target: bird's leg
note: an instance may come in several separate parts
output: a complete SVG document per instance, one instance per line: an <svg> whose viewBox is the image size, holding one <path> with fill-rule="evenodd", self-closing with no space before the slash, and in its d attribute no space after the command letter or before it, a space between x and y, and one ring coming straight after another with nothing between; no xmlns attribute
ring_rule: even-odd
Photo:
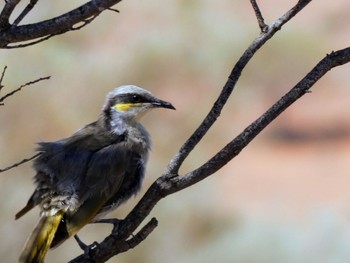
<svg viewBox="0 0 350 263"><path fill-rule="evenodd" d="M77 236L79 235L74 235L74 237L78 244L80 248L84 251L84 255L87 257L89 257L91 249L92 249L98 246L99 244L99 243L95 241L95 243L94 241L91 245L87 245Z"/></svg>
<svg viewBox="0 0 350 263"><path fill-rule="evenodd" d="M112 233L116 233L117 232L119 228L119 224L122 220L121 219L113 218L109 218L107 219L98 219L92 222L93 223L104 223L113 224L113 228Z"/></svg>

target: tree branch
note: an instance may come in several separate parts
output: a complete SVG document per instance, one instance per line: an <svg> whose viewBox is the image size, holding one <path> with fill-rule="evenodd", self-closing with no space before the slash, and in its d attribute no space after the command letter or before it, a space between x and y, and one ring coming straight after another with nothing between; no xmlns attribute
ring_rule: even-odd
<svg viewBox="0 0 350 263"><path fill-rule="evenodd" d="M9 18L17 3L13 0L9 0L2 11L0 18L0 48L11 48L11 44L21 42L30 41L31 45L45 40L53 36L65 33L74 29L74 26L80 23L84 23L93 17L95 17L105 10L122 1L123 0L92 0L81 6L71 11L57 17L44 21L32 24L17 26L14 22L13 26L9 24ZM27 11L23 11L21 15L25 16L30 10L28 6ZM16 45L12 48L16 47L22 47L25 45ZM31 41L39 38L41 41ZM22 18L20 14L19 20L18 24ZM25 44L27 47L29 44Z"/></svg>
<svg viewBox="0 0 350 263"><path fill-rule="evenodd" d="M200 125L183 145L171 161L165 171L165 174L177 174L180 167L185 159L207 132L216 120L219 117L224 106L232 92L243 70L253 56L269 39L273 37L278 30L286 23L306 6L312 0L300 0L295 6L282 16L271 24L265 27L265 31L258 35L243 54L235 65L225 85L222 90L220 95L216 101L208 114Z"/></svg>
<svg viewBox="0 0 350 263"><path fill-rule="evenodd" d="M207 162L197 169L175 180L177 188L173 189L177 191L190 186L216 172L241 152L255 137L292 104L306 93L309 93L309 89L329 71L333 68L350 62L350 47L331 53L324 58L297 84L260 117L251 124L241 133L222 149L213 157Z"/></svg>
<svg viewBox="0 0 350 263"><path fill-rule="evenodd" d="M307 92L314 84L332 68L350 62L350 48L333 52L320 61L300 82L259 118L250 125L239 135L223 148L217 154L204 164L198 168L182 176L178 176L178 171L183 162L196 145L203 137L219 116L228 98L232 92L243 70L258 49L267 41L287 22L306 6L312 0L301 0L295 6L282 16L266 27L264 31L254 40L235 65L220 95L205 119L175 155L169 163L162 176L154 182L131 212L119 224L118 230L110 235L95 248L96 253L107 253L109 258L121 252L111 251L102 249L98 252L100 248L106 246L112 239L115 246L120 242L127 239L145 219L150 213L156 204L163 198L173 193L177 192L198 182L213 174L236 156L270 123L294 102ZM98 262L96 261L80 261L83 262Z"/></svg>
<svg viewBox="0 0 350 263"><path fill-rule="evenodd" d="M30 0L30 1L23 11L20 14L16 19L13 24L13 25L17 26L22 20L34 7L38 1L39 0Z"/></svg>
<svg viewBox="0 0 350 263"><path fill-rule="evenodd" d="M25 159L21 160L21 161L14 164L5 168L1 169L0 168L0 173L4 172L19 166L34 159L40 155L42 153L39 153L35 154L35 155Z"/></svg>
<svg viewBox="0 0 350 263"><path fill-rule="evenodd" d="M96 248L91 250L88 257L81 255L70 261L68 263L86 263L105 262L109 259L115 254L119 254L120 253L125 252L135 247L148 237L149 234L157 227L158 223L156 219L152 218L137 234L127 239L123 240L118 240L114 239L112 235L108 237L100 244Z"/></svg>
<svg viewBox="0 0 350 263"><path fill-rule="evenodd" d="M0 31L9 27L10 26L9 19L15 8L20 1L21 0L7 0L6 2L5 0L5 5L1 13L0 14Z"/></svg>
<svg viewBox="0 0 350 263"><path fill-rule="evenodd" d="M256 1L257 0L250 0L252 6L256 16L259 26L261 30L261 32L265 32L267 26L264 21L264 19L261 12L259 7Z"/></svg>
<svg viewBox="0 0 350 263"><path fill-rule="evenodd" d="M190 186L206 178L214 173L226 164L241 152L261 131L295 101L308 92L311 87L323 76L330 70L335 67L350 62L350 47L345 49L333 52L322 60L293 88L267 111L259 118L250 125L239 135L228 144L207 162L197 169L182 176L178 176L169 174L165 174L156 180L151 186L139 202L123 221L120 222L120 229L115 238L125 238L133 232L149 214L158 201L167 196Z"/></svg>
<svg viewBox="0 0 350 263"><path fill-rule="evenodd" d="M0 93L1 95L1 91L4 86L2 83L4 78L5 73L7 68L7 66L5 66L2 72L0 79ZM0 105L4 105L2 104L0 103Z"/></svg>
<svg viewBox="0 0 350 263"><path fill-rule="evenodd" d="M41 81L44 80L50 79L50 76L48 76L46 77L40 78L33 81L28 82L22 85L18 88L12 91L1 97L0 98L0 105L4 105L4 100L18 92L23 88L31 85ZM4 68L3 74L4 74L6 67ZM2 74L1 80L2 81L3 76Z"/></svg>

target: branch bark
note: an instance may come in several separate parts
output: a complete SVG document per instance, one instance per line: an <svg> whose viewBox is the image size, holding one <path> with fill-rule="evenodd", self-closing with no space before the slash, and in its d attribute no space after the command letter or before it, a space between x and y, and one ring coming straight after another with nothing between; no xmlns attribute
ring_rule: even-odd
<svg viewBox="0 0 350 263"><path fill-rule="evenodd" d="M62 34L78 28L74 27L81 22L84 26L93 20L90 19L97 17L102 12L109 9L114 5L122 1L123 0L93 0L71 11L57 17L51 19L36 23L18 26L17 24L21 21L26 14L31 10L32 6L30 5L24 10L12 25L9 23L9 19L19 1L17 0L8 0L5 5L0 15L0 48L15 48L24 47L38 43L48 39L56 35ZM28 43L24 44L10 45L14 43L24 42L29 41ZM32 5L36 3L36 1L31 1Z"/></svg>

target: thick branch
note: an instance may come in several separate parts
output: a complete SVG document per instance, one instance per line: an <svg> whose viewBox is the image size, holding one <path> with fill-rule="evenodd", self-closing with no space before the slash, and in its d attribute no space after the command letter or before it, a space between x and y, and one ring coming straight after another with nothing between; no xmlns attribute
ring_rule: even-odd
<svg viewBox="0 0 350 263"><path fill-rule="evenodd" d="M0 47L5 48L9 47L9 44L33 40L40 38L41 39L45 38L46 39L50 36L62 34L73 29L76 24L84 22L92 17L96 17L103 11L122 1L120 0L92 0L81 6L60 16L44 21L32 24L23 25L19 26L13 25L2 28L0 32ZM6 4L3 12L7 15L13 11L5 11L10 8L10 7L5 10ZM6 24L6 21L2 23ZM0 18L0 24L1 22L1 17Z"/></svg>

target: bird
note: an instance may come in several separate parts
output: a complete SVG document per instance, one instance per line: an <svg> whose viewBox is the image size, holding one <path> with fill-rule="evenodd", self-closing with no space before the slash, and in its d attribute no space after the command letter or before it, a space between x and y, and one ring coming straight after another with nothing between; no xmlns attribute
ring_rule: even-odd
<svg viewBox="0 0 350 263"><path fill-rule="evenodd" d="M76 235L81 228L113 210L140 191L151 146L151 139L149 134L140 122L140 118L151 109L157 108L176 109L171 103L157 98L145 89L132 85L126 85L116 88L108 93L101 112L96 121L88 124L74 133L69 137L51 142L39 142L37 150L40 154L33 162L33 167L36 173L34 177L35 189L24 208L19 211L15 217L16 221L35 206L40 206L40 218L32 233L27 240L19 259L19 263L42 263L49 249L56 247L69 238Z"/></svg>

